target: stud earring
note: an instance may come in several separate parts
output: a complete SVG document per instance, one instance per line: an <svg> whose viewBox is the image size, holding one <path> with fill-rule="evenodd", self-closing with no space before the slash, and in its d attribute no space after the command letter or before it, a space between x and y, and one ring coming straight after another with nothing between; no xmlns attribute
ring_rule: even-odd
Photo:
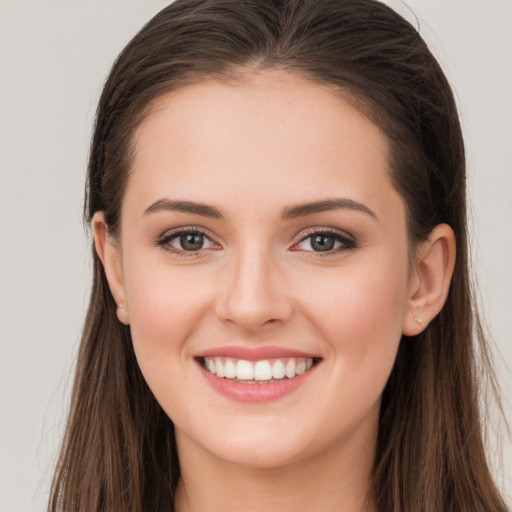
<svg viewBox="0 0 512 512"><path fill-rule="evenodd" d="M119 304L117 304L117 308L121 308L122 310L123 306L124 305Z"/></svg>
<svg viewBox="0 0 512 512"><path fill-rule="evenodd" d="M414 319L417 323L422 324L423 324L423 319L419 317L414 317Z"/></svg>

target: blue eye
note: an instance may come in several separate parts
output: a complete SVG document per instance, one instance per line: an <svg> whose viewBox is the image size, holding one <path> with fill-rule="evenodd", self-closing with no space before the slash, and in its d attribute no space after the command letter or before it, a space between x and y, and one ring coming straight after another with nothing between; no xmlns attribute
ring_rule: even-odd
<svg viewBox="0 0 512 512"><path fill-rule="evenodd" d="M328 236L321 234L323 235L316 235L310 237L310 244L313 250L320 252L329 251L333 249L335 245L336 241L333 236Z"/></svg>
<svg viewBox="0 0 512 512"><path fill-rule="evenodd" d="M158 245L162 245L169 250L176 253L185 252L193 253L204 249L208 249L217 246L214 242L202 232L195 230L180 230L182 231L175 232L165 236L158 241Z"/></svg>
<svg viewBox="0 0 512 512"><path fill-rule="evenodd" d="M351 249L356 247L355 241L338 233L322 231L318 231L313 233L312 233L302 239L297 246L299 250L322 253L334 253L346 249Z"/></svg>

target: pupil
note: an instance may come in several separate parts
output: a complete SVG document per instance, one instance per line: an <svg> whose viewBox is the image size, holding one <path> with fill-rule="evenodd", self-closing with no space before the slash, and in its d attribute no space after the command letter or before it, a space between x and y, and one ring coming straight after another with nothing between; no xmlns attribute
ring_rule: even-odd
<svg viewBox="0 0 512 512"><path fill-rule="evenodd" d="M202 248L204 242L203 235L199 234L190 233L186 234L180 236L180 243L183 249L186 250L194 251L198 250Z"/></svg>
<svg viewBox="0 0 512 512"><path fill-rule="evenodd" d="M332 250L334 246L335 242L334 238L330 236L317 235L313 237L311 244L314 250L319 252Z"/></svg>

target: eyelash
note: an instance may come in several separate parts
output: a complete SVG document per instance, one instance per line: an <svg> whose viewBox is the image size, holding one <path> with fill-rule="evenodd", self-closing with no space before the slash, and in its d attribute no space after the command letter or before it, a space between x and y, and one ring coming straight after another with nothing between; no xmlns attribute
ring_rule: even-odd
<svg viewBox="0 0 512 512"><path fill-rule="evenodd" d="M357 242L351 236L332 229L310 228L297 244L293 246L292 250L300 251L302 249L294 249L298 246L309 239L311 245L314 237L322 237L334 239L334 244L339 243L339 247L323 251L305 250L302 252L311 253L309 257L325 257L345 251L349 250L353 250L358 247Z"/></svg>
<svg viewBox="0 0 512 512"><path fill-rule="evenodd" d="M305 253L310 253L308 257L324 257L348 250L353 250L358 247L357 243L352 237L337 231L329 229L314 228L310 228L302 238L289 250L296 251L301 251ZM156 241L157 245L172 253L185 258L196 257L200 256L202 251L211 249L211 247L206 248L202 247L197 250L189 250L172 247L171 242L185 235L199 235L216 248L220 248L220 245L215 242L209 234L202 230L195 227L184 227L165 234ZM298 246L309 239L311 245L314 236L334 239L334 244L339 243L340 247L328 249L323 251L306 250L298 248Z"/></svg>
<svg viewBox="0 0 512 512"><path fill-rule="evenodd" d="M191 228L184 227L171 232L168 232L157 240L157 245L172 253L185 258L196 257L201 256L201 251L206 249L202 247L197 250L193 250L179 249L171 246L170 243L174 240L185 235L200 235L207 241L213 245L220 247L206 232L195 227L189 227Z"/></svg>

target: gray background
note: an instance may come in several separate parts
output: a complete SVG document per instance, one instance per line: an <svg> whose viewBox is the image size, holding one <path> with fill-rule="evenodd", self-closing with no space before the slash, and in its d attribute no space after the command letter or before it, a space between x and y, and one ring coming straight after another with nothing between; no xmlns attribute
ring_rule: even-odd
<svg viewBox="0 0 512 512"><path fill-rule="evenodd" d="M148 18L167 3L160 0L52 0L0 0L0 512L43 511L46 502L51 469L55 461L71 383L70 375L87 302L89 275L89 241L81 225L84 172L93 117L101 85L115 56ZM508 0L411 0L408 4L420 21L421 31L445 69L457 95L467 144L472 215L474 261L487 323L502 355L498 365L508 419L511 423L512 381L503 361L512 362L512 150L512 2ZM511 500L512 493L512 450L507 439L501 449L504 467L497 470L497 479ZM406 4L391 4L416 24ZM496 447L497 434L491 429L491 444Z"/></svg>

